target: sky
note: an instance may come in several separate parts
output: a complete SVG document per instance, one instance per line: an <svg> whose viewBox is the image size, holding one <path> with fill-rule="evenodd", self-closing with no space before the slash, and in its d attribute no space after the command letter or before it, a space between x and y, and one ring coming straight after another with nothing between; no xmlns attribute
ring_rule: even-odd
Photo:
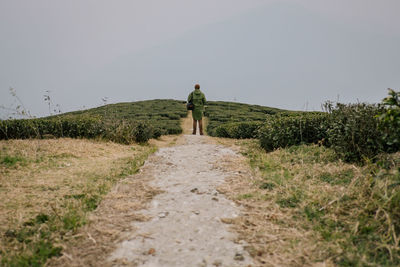
<svg viewBox="0 0 400 267"><path fill-rule="evenodd" d="M347 103L361 102L378 103L387 95L387 88L400 89L400 1L395 0L209 0L43 0L0 0L0 107L0 118L5 118L11 114L6 108L15 108L18 104L16 98L10 94L10 88L14 88L17 96L31 114L39 117L51 114L43 96L49 94L53 105L59 105L60 112L65 112L94 107L107 103L127 102L151 99L186 99L195 83L199 83L208 100L234 101L293 110L320 110L323 102L329 100Z"/></svg>

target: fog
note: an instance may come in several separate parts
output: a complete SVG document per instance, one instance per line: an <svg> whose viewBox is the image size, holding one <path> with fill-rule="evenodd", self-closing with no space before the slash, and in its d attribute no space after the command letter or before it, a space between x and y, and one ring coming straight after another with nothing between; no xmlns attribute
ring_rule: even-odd
<svg viewBox="0 0 400 267"><path fill-rule="evenodd" d="M387 95L387 88L400 89L400 20L396 12L400 9L400 3L394 0L380 1L365 0L305 1L242 1L238 0L200 1L177 0L169 1L150 0L142 1L115 0L65 1L38 0L34 1L2 0L0 6L0 105L4 107L16 107L15 98L9 94L9 87L15 88L18 96L30 112L37 117L50 114L43 96L48 90L53 103L59 105L62 112L104 105L104 97L111 103L163 98L186 99L195 83L199 83L208 100L234 101L295 110L318 110L324 101L338 99L342 102L378 102ZM4 119L10 113L2 108L1 114Z"/></svg>

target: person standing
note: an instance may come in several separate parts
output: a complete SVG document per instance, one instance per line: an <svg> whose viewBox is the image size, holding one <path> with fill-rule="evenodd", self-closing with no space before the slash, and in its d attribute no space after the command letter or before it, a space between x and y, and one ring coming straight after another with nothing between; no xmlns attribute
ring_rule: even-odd
<svg viewBox="0 0 400 267"><path fill-rule="evenodd" d="M196 84L194 88L196 89L190 93L188 97L188 102L192 102L194 105L194 110L192 111L193 123L193 132L192 134L196 135L197 122L199 126L200 135L203 135L203 129L202 120L204 108L205 102L206 104L206 99L204 93L200 91L200 85Z"/></svg>

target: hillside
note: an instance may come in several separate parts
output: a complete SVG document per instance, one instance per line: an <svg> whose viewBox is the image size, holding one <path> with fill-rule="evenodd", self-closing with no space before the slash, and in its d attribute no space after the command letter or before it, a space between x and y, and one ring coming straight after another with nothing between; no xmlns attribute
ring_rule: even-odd
<svg viewBox="0 0 400 267"><path fill-rule="evenodd" d="M154 99L156 100L151 100L110 104L90 109L66 113L58 116L61 117L88 116L95 117L99 117L104 121L111 123L117 121L145 121L151 124L155 128L160 129L162 134L176 134L181 133L182 129L180 127L180 119L187 116L187 112L185 106L185 102L180 100L160 99Z"/></svg>
<svg viewBox="0 0 400 267"><path fill-rule="evenodd" d="M39 119L0 121L0 137L14 132L14 139L61 137L77 137L46 140L0 140L0 186L3 217L0 241L0 265L9 266L31 265L70 266L73 260L98 263L99 259L108 258L124 231L130 231L134 220L147 222L140 211L154 198L167 196L168 186L175 190L180 183L183 187L162 210L154 210L156 222L160 222L159 226L174 230L167 221L174 218L173 204L190 203L178 199L181 195L198 200L200 195L213 203L188 207L188 218L199 218L209 225L209 207L231 200L243 207L243 215L235 218L221 218L221 222L231 225L240 240L247 242L246 248L228 256L227 261L252 257L256 266L294 264L300 266L319 264L329 266L396 266L400 264L399 233L400 166L399 127L399 94L392 90L382 103L386 108L376 105L356 104L329 106L330 112L297 112L231 102L209 102L206 111L209 135L225 136L232 139L203 136L181 135L163 136L144 145L134 144L141 135L149 138L155 127L178 127L179 132L190 133L191 119L182 100L155 100L116 104ZM165 246L158 247L158 242L149 244L145 251L140 250L139 257L145 260L159 259ZM150 158L138 176L130 176L138 171L149 155L156 151L160 152ZM227 177L221 187L210 187L216 181L213 177ZM150 185L153 178L161 181L161 186ZM206 238L212 238L216 234L202 234Z"/></svg>
<svg viewBox="0 0 400 267"><path fill-rule="evenodd" d="M37 119L13 120L0 121L0 139L16 139L58 137L70 137L99 138L121 143L144 142L151 138L157 138L162 135L177 134L183 133L179 122L188 114L183 100L157 99L152 100L111 104L90 109L71 112L55 115ZM208 134L215 136L215 128L227 122L260 122L265 121L268 115L280 113L294 113L289 111L268 107L239 103L219 101L208 101L205 111L205 115L208 119Z"/></svg>

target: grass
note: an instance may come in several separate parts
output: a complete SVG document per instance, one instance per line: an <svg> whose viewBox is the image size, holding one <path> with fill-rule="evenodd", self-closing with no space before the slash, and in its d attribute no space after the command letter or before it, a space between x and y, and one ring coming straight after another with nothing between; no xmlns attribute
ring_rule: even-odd
<svg viewBox="0 0 400 267"><path fill-rule="evenodd" d="M18 163L22 163L26 162L26 159L20 156L14 156L4 155L0 160L0 164L4 165L8 167L16 166Z"/></svg>
<svg viewBox="0 0 400 267"><path fill-rule="evenodd" d="M61 255L63 245L71 239L78 229L87 223L87 215L97 208L102 199L116 182L129 175L136 173L150 153L155 152L155 147L147 145L122 145L109 142L99 142L86 140L62 139L50 140L18 140L0 141L0 234L0 266L43 266L49 258Z"/></svg>
<svg viewBox="0 0 400 267"><path fill-rule="evenodd" d="M254 236L254 229L249 229L244 236L257 252L266 263L274 258L268 252L287 253L286 263L292 261L307 265L322 262L329 265L348 266L394 266L400 264L400 154L382 155L382 159L376 163L370 163L364 166L358 166L341 162L332 150L314 145L299 145L265 154L256 141L239 141L243 152L258 177L248 181L248 187L241 187L237 193L237 199L253 207L258 212L247 220L258 227L256 231L270 233L277 227L281 229L276 235L277 243L262 243L262 237ZM265 216L269 217L269 223L265 224Z"/></svg>

